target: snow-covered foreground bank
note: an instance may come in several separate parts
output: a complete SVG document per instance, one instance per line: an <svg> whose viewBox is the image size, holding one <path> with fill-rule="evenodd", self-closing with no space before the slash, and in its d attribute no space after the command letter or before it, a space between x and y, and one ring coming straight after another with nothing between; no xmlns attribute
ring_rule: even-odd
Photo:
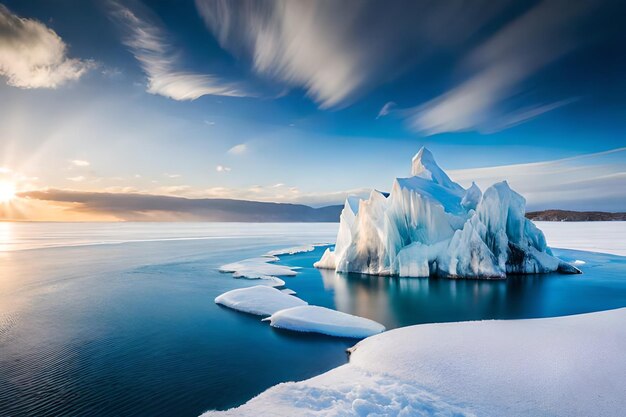
<svg viewBox="0 0 626 417"><path fill-rule="evenodd" d="M203 416L348 416L375 415L398 416L441 416L462 415L493 416L621 416L626 408L626 354L626 307L618 310L556 318L502 321L486 321L420 325L397 329L365 339L353 348L349 363L309 380L279 384L237 408L222 412L207 412Z"/></svg>
<svg viewBox="0 0 626 417"><path fill-rule="evenodd" d="M534 222L544 232L547 242L550 247L571 249L612 254L622 256L626 256L626 222L613 221L615 222Z"/></svg>

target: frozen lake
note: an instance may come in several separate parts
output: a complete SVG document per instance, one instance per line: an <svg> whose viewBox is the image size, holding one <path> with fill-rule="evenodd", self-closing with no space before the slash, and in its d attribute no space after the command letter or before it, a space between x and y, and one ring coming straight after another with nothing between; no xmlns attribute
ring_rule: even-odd
<svg viewBox="0 0 626 417"><path fill-rule="evenodd" d="M124 223L120 224L0 223L0 415L60 415L127 414L195 416L209 409L234 407L279 382L309 378L347 361L345 351L355 340L277 331L250 316L217 306L212 299L228 290L256 284L217 272L219 266L283 247L334 241L337 224ZM514 277L498 282L372 277L312 269L323 248L311 252L282 257L281 262L303 268L297 277L283 279L305 301L377 320L390 328L419 323L482 319L542 317L588 312L626 306L626 257L556 249L556 254L570 261L579 260L583 275L557 275ZM624 223L602 224L547 224L548 243L566 247L568 240L578 249L615 248L623 243ZM584 228L589 240L574 231Z"/></svg>

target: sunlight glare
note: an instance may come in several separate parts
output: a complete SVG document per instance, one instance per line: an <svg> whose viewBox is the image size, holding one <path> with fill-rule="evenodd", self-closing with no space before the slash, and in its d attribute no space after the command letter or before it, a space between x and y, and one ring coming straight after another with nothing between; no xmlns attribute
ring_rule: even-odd
<svg viewBox="0 0 626 417"><path fill-rule="evenodd" d="M15 186L13 183L4 181L0 183L0 203L6 203L11 201L11 200L15 198L16 191Z"/></svg>

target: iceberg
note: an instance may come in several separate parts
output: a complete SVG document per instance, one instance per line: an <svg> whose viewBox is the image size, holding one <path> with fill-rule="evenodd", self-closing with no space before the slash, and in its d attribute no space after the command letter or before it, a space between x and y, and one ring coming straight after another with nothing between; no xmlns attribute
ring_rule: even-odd
<svg viewBox="0 0 626 417"><path fill-rule="evenodd" d="M219 304L232 309L255 315L269 316L281 310L301 306L307 305L306 301L272 287L260 285L256 286L232 290L222 294L215 298L215 303Z"/></svg>
<svg viewBox="0 0 626 417"><path fill-rule="evenodd" d="M510 188L506 181L496 183L482 192L474 182L467 190L451 179L437 164L431 152L423 147L412 160L411 178L396 178L389 194L374 190L366 200L350 196L346 201L340 217L340 224L334 250L328 248L314 267L339 271L388 276L470 278L501 279L510 274L530 274L554 272L569 273L581 273L577 268L560 260L553 255L542 232L529 220L525 218L526 199Z"/></svg>
<svg viewBox="0 0 626 417"><path fill-rule="evenodd" d="M333 336L355 338L365 338L383 332L386 327L372 320L356 316L323 307L307 305L280 310L264 320L269 322L272 327L294 331L319 333Z"/></svg>

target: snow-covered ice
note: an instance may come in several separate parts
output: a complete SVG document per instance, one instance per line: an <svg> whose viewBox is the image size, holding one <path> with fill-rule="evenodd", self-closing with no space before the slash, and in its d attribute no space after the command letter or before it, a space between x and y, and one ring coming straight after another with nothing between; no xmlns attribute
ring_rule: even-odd
<svg viewBox="0 0 626 417"><path fill-rule="evenodd" d="M291 267L274 263L280 259L275 256L267 255L243 260L224 265L218 269L222 272L231 272L235 278L258 279L265 280L272 286L283 286L286 282L276 277L281 276L294 276L298 273Z"/></svg>
<svg viewBox="0 0 626 417"><path fill-rule="evenodd" d="M626 222L621 221L603 222L535 222L545 234L548 244L553 247L612 254L622 256L626 256Z"/></svg>
<svg viewBox="0 0 626 417"><path fill-rule="evenodd" d="M310 244L306 245L297 246L286 248L274 250L268 252L267 255L274 256L289 255L293 255L298 253L309 252L314 250L317 245Z"/></svg>
<svg viewBox="0 0 626 417"><path fill-rule="evenodd" d="M253 287L231 290L215 298L216 303L237 310L253 314L271 316L266 319L274 327L293 331L322 333L330 336L362 338L385 331L385 327L374 321L318 306L308 306L307 302L294 296L296 292L287 288L280 290L259 285ZM276 275L296 275L295 268L273 263L279 260L277 254L289 254L310 251L313 245L303 246L274 251L262 257L251 258L225 265L219 269L223 272L232 272L234 277L238 278L259 279L269 283L272 287L280 287L285 285L284 281L276 277Z"/></svg>
<svg viewBox="0 0 626 417"><path fill-rule="evenodd" d="M412 177L395 179L390 195L374 190L366 201L351 197L346 200L340 219L340 225L334 250L327 249L315 266L345 272L422 277L433 275L455 278L504 278L511 273L542 273L558 271L566 273L580 273L577 269L553 256L541 231L525 217L525 199L510 188L506 181L494 184L482 193L475 183L467 190L451 180L436 163L432 154L423 147L412 160Z"/></svg>
<svg viewBox="0 0 626 417"><path fill-rule="evenodd" d="M419 325L397 329L365 339L353 348L349 363L306 381L283 383L269 389L240 407L222 412L208 412L203 416L355 416L374 415L397 416L526 416L585 417L590 416L619 417L626 408L626 354L626 308L616 310L557 318L499 321L486 321Z"/></svg>
<svg viewBox="0 0 626 417"><path fill-rule="evenodd" d="M375 321L319 306L301 306L278 311L265 320L270 321L270 325L277 328L303 332L312 332L341 337L364 338L384 331L385 327Z"/></svg>
<svg viewBox="0 0 626 417"><path fill-rule="evenodd" d="M259 285L251 287L232 290L222 294L215 298L215 303L240 311L257 315L265 315L269 316L281 310L299 306L306 306L307 302L275 288Z"/></svg>

